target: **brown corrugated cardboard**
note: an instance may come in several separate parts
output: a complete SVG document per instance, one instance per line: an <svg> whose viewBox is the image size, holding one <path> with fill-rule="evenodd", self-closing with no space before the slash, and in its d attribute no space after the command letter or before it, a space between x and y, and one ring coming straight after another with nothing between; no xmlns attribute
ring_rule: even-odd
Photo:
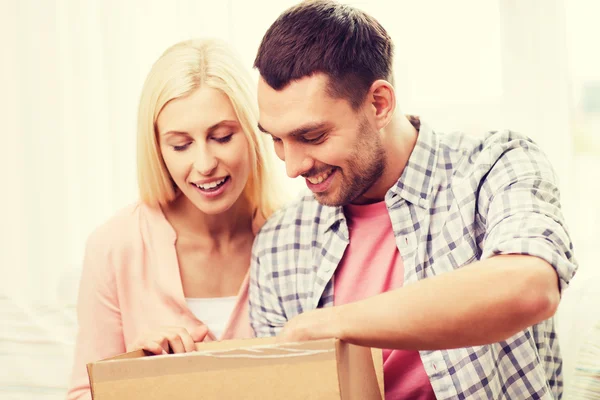
<svg viewBox="0 0 600 400"><path fill-rule="evenodd" d="M94 400L169 399L208 399L304 400L308 399L339 400L379 400L383 398L383 378L381 350L374 351L333 339L296 343L275 343L274 338L263 338L201 343L197 344L197 351L192 353L156 356L149 356L140 350L124 354L108 359L88 364L88 371Z"/></svg>

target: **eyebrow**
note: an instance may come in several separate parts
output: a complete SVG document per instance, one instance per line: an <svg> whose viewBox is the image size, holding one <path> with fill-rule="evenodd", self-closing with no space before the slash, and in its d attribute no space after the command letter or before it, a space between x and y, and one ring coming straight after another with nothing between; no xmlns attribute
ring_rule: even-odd
<svg viewBox="0 0 600 400"><path fill-rule="evenodd" d="M309 133L316 131L323 130L330 127L330 124L325 122L321 122L317 123L310 123L295 129L288 133L286 136L290 136L294 137L303 136ZM268 134L272 134L262 127L260 123L258 123L258 129L262 132Z"/></svg>
<svg viewBox="0 0 600 400"><path fill-rule="evenodd" d="M234 126L238 127L239 123L233 120L223 120L211 126L206 130L209 134L216 130L217 129L223 126ZM164 136L173 135L188 135L188 132L171 130L173 131L168 131L163 133L162 135Z"/></svg>

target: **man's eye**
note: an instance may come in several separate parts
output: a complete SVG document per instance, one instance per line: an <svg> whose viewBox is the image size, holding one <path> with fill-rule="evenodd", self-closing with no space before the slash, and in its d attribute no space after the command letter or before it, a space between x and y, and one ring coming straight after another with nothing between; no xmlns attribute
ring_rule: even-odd
<svg viewBox="0 0 600 400"><path fill-rule="evenodd" d="M321 135L313 138L302 137L302 142L307 143L317 143L323 139L325 135Z"/></svg>
<svg viewBox="0 0 600 400"><path fill-rule="evenodd" d="M176 151L183 151L187 149L191 143L187 143L183 145L177 145L173 146L173 149Z"/></svg>

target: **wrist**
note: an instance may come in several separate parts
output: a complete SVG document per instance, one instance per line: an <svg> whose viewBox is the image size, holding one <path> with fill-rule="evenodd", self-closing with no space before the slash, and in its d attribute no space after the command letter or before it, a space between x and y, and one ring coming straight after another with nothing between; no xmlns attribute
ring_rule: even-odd
<svg viewBox="0 0 600 400"><path fill-rule="evenodd" d="M348 332L348 324L349 320L347 316L347 308L346 304L341 306L335 306L330 308L331 313L330 318L330 322L331 336L345 341L349 341Z"/></svg>

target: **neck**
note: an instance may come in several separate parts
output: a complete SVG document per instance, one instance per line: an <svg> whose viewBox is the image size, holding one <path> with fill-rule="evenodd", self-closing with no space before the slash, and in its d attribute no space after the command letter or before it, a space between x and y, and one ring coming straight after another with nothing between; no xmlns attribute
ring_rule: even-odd
<svg viewBox="0 0 600 400"><path fill-rule="evenodd" d="M388 190L397 183L405 168L416 143L418 135L418 131L404 114L398 113L381 132L382 141L382 145L385 151L385 166L381 176L360 198L356 204L365 204L383 201Z"/></svg>
<svg viewBox="0 0 600 400"><path fill-rule="evenodd" d="M184 195L180 194L176 199L163 210L167 219L173 227L176 232L178 239L183 238L193 238L198 241L198 244L204 243L208 245L217 245L224 242L229 242L243 234L251 233L252 217L248 203L242 195L233 206L226 211L220 214L211 215L204 213L200 210Z"/></svg>

